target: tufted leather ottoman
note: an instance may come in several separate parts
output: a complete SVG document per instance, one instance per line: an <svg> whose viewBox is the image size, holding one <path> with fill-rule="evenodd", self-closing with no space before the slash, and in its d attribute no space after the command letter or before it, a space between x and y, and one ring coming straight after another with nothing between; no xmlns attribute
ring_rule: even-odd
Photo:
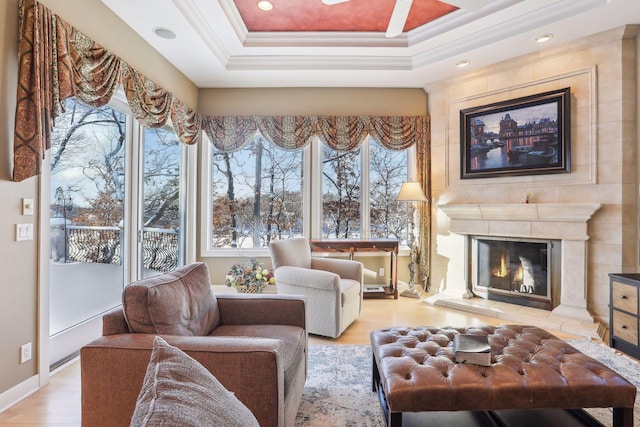
<svg viewBox="0 0 640 427"><path fill-rule="evenodd" d="M370 335L373 355L373 389L378 392L388 426L401 426L403 412L444 411L492 411L506 409L537 409L560 408L565 409L613 407L613 426L632 426L636 388L625 379L601 363L581 353L564 341L537 327L512 325L495 327L440 328L432 327L405 328L397 327L372 331ZM488 335L492 351L492 367L454 363L452 344L454 335L459 333Z"/></svg>

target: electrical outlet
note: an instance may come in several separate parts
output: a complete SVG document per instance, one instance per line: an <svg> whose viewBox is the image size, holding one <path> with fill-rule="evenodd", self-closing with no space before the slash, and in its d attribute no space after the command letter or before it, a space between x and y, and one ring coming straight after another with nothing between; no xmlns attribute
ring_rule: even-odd
<svg viewBox="0 0 640 427"><path fill-rule="evenodd" d="M386 268L383 267L379 268L378 276L381 277L383 277L385 274L385 269Z"/></svg>
<svg viewBox="0 0 640 427"><path fill-rule="evenodd" d="M32 356L32 343L30 342L25 344L20 347L20 362L21 364L31 360Z"/></svg>

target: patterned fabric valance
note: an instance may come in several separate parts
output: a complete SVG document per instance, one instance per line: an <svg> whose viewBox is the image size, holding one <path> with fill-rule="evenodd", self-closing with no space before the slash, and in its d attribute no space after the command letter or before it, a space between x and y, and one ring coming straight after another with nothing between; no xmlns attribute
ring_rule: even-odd
<svg viewBox="0 0 640 427"><path fill-rule="evenodd" d="M349 151L357 148L369 135L386 148L394 150L406 149L418 142L427 140L427 124L424 116L394 116L388 117L370 116L228 116L220 117L206 118L203 128L215 147L220 151L227 152L238 150L250 143L257 130L270 142L286 150L293 150L302 148L309 144L314 137L318 137L321 141L337 151Z"/></svg>
<svg viewBox="0 0 640 427"><path fill-rule="evenodd" d="M107 104L119 87L123 86L127 100L136 119L149 128L161 127L170 119L180 142L194 144L200 131L204 131L219 150L227 152L237 150L249 143L257 131L277 146L291 150L307 146L315 136L334 149L344 152L357 148L368 135L389 149L400 150L415 144L428 144L427 120L425 116L237 116L218 117L202 116L142 74L67 23L35 0L20 0L20 31L19 64L14 149L14 163L13 180L20 181L39 174L44 153L50 146L50 136L55 117L64 111L65 99L75 96L89 106L98 107Z"/></svg>

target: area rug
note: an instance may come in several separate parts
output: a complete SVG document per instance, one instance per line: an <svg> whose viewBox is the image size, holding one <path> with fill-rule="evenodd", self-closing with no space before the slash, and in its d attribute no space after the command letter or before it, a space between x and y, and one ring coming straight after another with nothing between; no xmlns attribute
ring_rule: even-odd
<svg viewBox="0 0 640 427"><path fill-rule="evenodd" d="M371 379L372 366L370 345L309 345L309 363L308 376L296 422L296 426L315 427L343 426L348 427L384 427L385 423L377 396L372 390Z"/></svg>
<svg viewBox="0 0 640 427"><path fill-rule="evenodd" d="M310 345L309 350L309 371L302 400L295 424L300 427L384 427L385 423L377 396L371 389L371 350L369 345ZM606 346L588 339L568 340L570 344L583 353L600 361L626 378L640 390L640 363L633 359ZM612 411L608 408L588 409L588 412L605 426L612 426ZM640 395L636 400L636 404L634 425L640 426Z"/></svg>
<svg viewBox="0 0 640 427"><path fill-rule="evenodd" d="M601 362L621 375L634 385L639 392L640 390L640 363L635 359L605 345L588 339L581 339L579 340L567 340L567 342L581 352ZM592 408L586 410L596 419L606 426L612 425L612 410L609 408ZM640 426L640 394L636 394L634 413L634 426Z"/></svg>

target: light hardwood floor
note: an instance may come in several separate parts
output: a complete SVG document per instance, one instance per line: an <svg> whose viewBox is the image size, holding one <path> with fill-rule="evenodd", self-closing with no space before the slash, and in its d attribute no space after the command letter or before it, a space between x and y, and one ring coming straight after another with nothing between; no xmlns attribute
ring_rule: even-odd
<svg viewBox="0 0 640 427"><path fill-rule="evenodd" d="M327 339L310 335L310 345L345 344L369 344L369 335L372 330L393 326L444 326L497 325L504 322L499 319L428 305L417 299L399 297L397 300L389 299L368 299L364 301L362 315L337 339ZM22 427L33 426L77 427L81 425L80 415L80 360L75 360L53 373L50 383L35 393L0 414L0 427L18 426ZM576 337L562 332L549 330L560 338L568 339Z"/></svg>

